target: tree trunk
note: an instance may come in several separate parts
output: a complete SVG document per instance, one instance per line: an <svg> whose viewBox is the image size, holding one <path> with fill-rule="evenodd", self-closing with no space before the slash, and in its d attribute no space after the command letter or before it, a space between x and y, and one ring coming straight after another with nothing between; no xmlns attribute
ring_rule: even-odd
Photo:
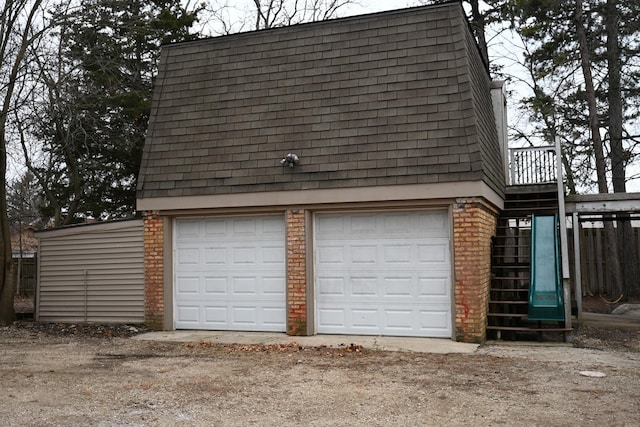
<svg viewBox="0 0 640 427"><path fill-rule="evenodd" d="M617 0L607 0L605 22L607 37L607 48L609 121L610 153L613 189L614 193L626 193L626 177L625 158L623 144L623 114L621 84L621 63L619 43L619 16ZM621 255L623 275L623 293L627 296L634 296L639 294L639 283L640 277L637 254L631 222L628 215L617 215L618 236L621 243Z"/></svg>
<svg viewBox="0 0 640 427"><path fill-rule="evenodd" d="M4 132L0 132L0 243L0 325L7 325L12 323L15 318L14 306L15 278L13 271L12 249L11 244L9 222L7 204L6 175L7 156L6 151L6 142ZM0 129L4 129L6 122L6 116L0 116Z"/></svg>
<svg viewBox="0 0 640 427"><path fill-rule="evenodd" d="M623 135L623 115L621 85L621 74L620 51L618 43L618 14L616 0L607 0L605 22L607 37L607 52L608 80L609 86L608 90L609 122L610 152L613 188L614 192L626 192L625 176L624 152L622 143Z"/></svg>
<svg viewBox="0 0 640 427"><path fill-rule="evenodd" d="M6 80L6 84L3 88L0 112L0 325L7 325L15 320L14 304L15 282L9 226L6 179L7 157L7 148L6 129L9 112L15 107L12 103L19 72L26 59L26 53L30 43L35 43L36 36L31 32L33 23L43 0L36 0L29 6L25 3L13 4L7 1L0 11L3 25L0 25L0 59L3 70L7 69L10 71ZM6 47L14 36L15 28L20 27L14 24L19 21L25 8L30 7L22 25L22 30L17 36L17 49L14 56L7 54Z"/></svg>
<svg viewBox="0 0 640 427"><path fill-rule="evenodd" d="M598 117L596 95L591 68L592 64L588 41L584 25L583 5L581 0L576 0L576 11L575 15L576 27L576 34L578 39L581 62L581 67L585 81L585 89L588 107L588 115L595 158L598 188L600 193L608 193L608 188L606 174L606 164ZM615 292L619 295L623 294L623 289L616 232L613 223L605 220L604 223L606 244L609 257L609 280Z"/></svg>

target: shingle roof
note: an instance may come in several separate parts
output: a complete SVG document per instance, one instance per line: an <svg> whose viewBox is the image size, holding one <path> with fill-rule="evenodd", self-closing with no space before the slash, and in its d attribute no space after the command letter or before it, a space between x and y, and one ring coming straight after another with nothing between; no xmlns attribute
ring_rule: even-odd
<svg viewBox="0 0 640 427"><path fill-rule="evenodd" d="M460 4L450 3L220 37L166 46L163 50L138 185L138 198L209 195L250 192L484 180L501 195L504 181L490 94L490 83ZM290 151L299 155L300 163L293 168L280 167L280 160Z"/></svg>

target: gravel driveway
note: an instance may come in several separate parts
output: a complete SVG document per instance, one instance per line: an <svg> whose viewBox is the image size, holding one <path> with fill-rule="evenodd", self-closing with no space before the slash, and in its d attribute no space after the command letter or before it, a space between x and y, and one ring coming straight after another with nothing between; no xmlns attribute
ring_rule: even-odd
<svg viewBox="0 0 640 427"><path fill-rule="evenodd" d="M591 329L579 332L575 345L583 347L506 345L481 347L476 353L447 355L373 351L356 346L303 348L294 344L265 346L213 345L205 343L167 343L136 341L122 336L129 333L110 329L85 332L70 327L54 333L41 327L12 326L0 329L0 420L7 426L196 426L403 425L594 425L640 425L640 336L636 330L626 332ZM605 377L583 376L582 371L597 371Z"/></svg>

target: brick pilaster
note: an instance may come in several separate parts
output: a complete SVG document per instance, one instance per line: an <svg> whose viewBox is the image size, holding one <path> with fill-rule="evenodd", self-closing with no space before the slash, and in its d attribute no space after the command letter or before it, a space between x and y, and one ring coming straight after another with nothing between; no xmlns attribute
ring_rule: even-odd
<svg viewBox="0 0 640 427"><path fill-rule="evenodd" d="M457 199L453 209L454 232L455 274L455 308L456 338L460 341L481 343L486 339L486 324L491 275L491 238L495 233L498 212L481 199L472 199Z"/></svg>
<svg viewBox="0 0 640 427"><path fill-rule="evenodd" d="M163 219L155 212L146 212L144 216L144 267L145 273L144 277L145 283L145 322L148 327L155 330L163 330L164 301L164 252L163 248L164 240L164 226Z"/></svg>
<svg viewBox="0 0 640 427"><path fill-rule="evenodd" d="M307 284L306 277L306 223L305 225L306 216L304 210L287 210L286 215L287 255L287 333L290 335L307 335L307 297L306 290Z"/></svg>

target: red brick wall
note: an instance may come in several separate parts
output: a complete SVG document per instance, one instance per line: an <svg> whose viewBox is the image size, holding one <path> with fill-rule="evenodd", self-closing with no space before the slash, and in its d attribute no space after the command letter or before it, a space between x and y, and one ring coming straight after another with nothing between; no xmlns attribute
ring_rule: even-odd
<svg viewBox="0 0 640 427"><path fill-rule="evenodd" d="M163 219L156 212L146 212L144 218L144 254L145 284L145 322L148 327L155 330L163 330L164 303L164 252L163 248L164 240L164 228Z"/></svg>
<svg viewBox="0 0 640 427"><path fill-rule="evenodd" d="M307 335L307 299L306 288L307 282L306 277L306 228L305 219L306 215L304 210L287 210L286 215L287 255L287 333L290 335Z"/></svg>
<svg viewBox="0 0 640 427"><path fill-rule="evenodd" d="M454 264L455 286L455 317L456 339L460 341L481 343L486 339L486 323L491 275L491 238L495 233L498 212L480 199L458 199L453 207L454 249L455 259Z"/></svg>

